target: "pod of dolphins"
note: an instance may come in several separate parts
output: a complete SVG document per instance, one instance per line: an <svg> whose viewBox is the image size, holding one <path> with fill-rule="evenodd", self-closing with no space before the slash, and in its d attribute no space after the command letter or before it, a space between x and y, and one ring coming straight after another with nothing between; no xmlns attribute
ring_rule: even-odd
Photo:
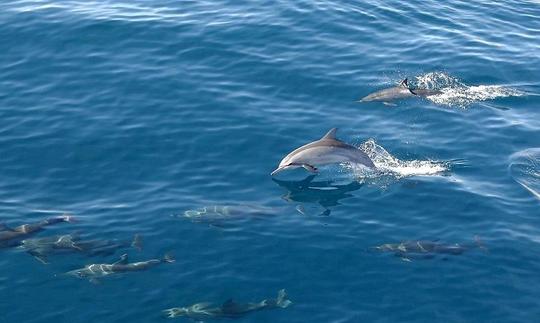
<svg viewBox="0 0 540 323"><path fill-rule="evenodd" d="M45 219L34 223L25 224L12 228L0 223L0 248L20 248L44 264L49 264L49 256L61 253L75 253L90 256L100 256L111 255L121 249L133 248L140 251L142 247L141 236L135 235L132 240L84 239L77 233L72 233L34 238L32 236L55 224L75 222L70 214ZM295 149L283 158L276 169L271 172L271 176L295 168L303 168L311 174L307 183L319 172L319 167L332 164L346 164L359 166L372 170L376 169L376 165L365 152L336 138L337 129L333 127L321 138ZM230 299L221 304L204 302L182 307L169 308L163 311L163 315L169 318L185 317L200 322L210 319L229 318L237 318L251 312L267 309L287 308L293 303L288 299L286 291L282 288L275 299L267 299L257 302L238 303ZM416 259L428 259L440 255L459 255L473 248L486 249L476 237L474 243L448 244L437 241L406 241L370 247L368 250L391 253L405 261ZM123 253L117 261L110 263L93 263L68 271L64 275L88 280L93 283L98 283L107 276L147 270L159 265L175 263L174 257L167 253L163 257L134 262L130 262L127 253ZM225 221L249 216L258 217L272 216L279 212L279 208L273 208L243 205L225 205L221 206L208 206L197 209L185 211L182 216L194 222L203 222L219 226ZM359 102L379 101L388 104L394 100L418 96L423 97L438 94L438 90L411 89L406 78L398 86L381 90L370 94L363 98ZM339 192L356 189L344 186ZM304 209L297 207L299 213L304 214ZM278 183L282 182L274 179Z"/></svg>

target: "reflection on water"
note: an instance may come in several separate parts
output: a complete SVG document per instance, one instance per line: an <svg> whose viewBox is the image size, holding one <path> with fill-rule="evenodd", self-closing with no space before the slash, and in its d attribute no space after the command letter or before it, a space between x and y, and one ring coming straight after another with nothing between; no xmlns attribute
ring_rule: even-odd
<svg viewBox="0 0 540 323"><path fill-rule="evenodd" d="M291 203L299 203L299 210L309 215L311 212L305 209L303 203L319 205L322 209L319 215L330 215L332 207L339 205L339 201L345 198L352 197L350 193L359 189L362 185L360 182L354 181L347 184L334 184L331 180L325 181L313 181L316 175L310 175L310 176L300 181L289 181L272 178L273 181L286 190L286 193L281 197L285 200Z"/></svg>
<svg viewBox="0 0 540 323"><path fill-rule="evenodd" d="M514 154L511 158L511 163L509 167L511 175L517 182L534 196L540 200L540 148L533 148L531 149L527 149Z"/></svg>

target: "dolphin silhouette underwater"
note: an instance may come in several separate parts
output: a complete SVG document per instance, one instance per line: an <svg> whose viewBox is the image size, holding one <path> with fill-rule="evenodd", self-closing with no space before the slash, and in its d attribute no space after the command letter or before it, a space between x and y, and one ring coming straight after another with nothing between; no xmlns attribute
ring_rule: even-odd
<svg viewBox="0 0 540 323"><path fill-rule="evenodd" d="M12 229L3 224L0 224L0 247L12 247L20 245L20 240L30 236L42 230L47 226L53 225L58 223L67 222L74 222L74 217L67 215L62 216L54 217L42 220L38 222L21 225L17 227Z"/></svg>
<svg viewBox="0 0 540 323"><path fill-rule="evenodd" d="M36 259L44 264L48 264L48 256L52 254L57 254L63 252L74 252L81 253L92 256L95 255L104 255L113 254L117 249L131 247L135 248L140 251L142 248L142 241L139 235L135 235L132 241L108 240L101 240L97 239L91 240L82 240L78 234L66 234L64 235L56 235L39 238L26 239L21 241L20 248L25 250Z"/></svg>
<svg viewBox="0 0 540 323"><path fill-rule="evenodd" d="M287 297L286 291L283 289L279 291L276 299L265 299L257 303L237 303L230 299L221 305L217 305L207 302L199 303L186 307L177 307L164 310L163 312L168 318L187 317L198 322L202 322L207 319L224 318L238 318L248 313L265 309L286 308L292 304L292 303Z"/></svg>
<svg viewBox="0 0 540 323"><path fill-rule="evenodd" d="M272 176L286 169L302 167L313 174L318 172L317 166L340 163L357 164L363 165L370 168L376 168L373 162L368 155L358 148L343 142L336 138L337 128L332 128L320 139L307 144L296 149L283 158L278 167L271 174Z"/></svg>
<svg viewBox="0 0 540 323"><path fill-rule="evenodd" d="M406 241L398 243L394 243L384 244L369 248L372 250L383 252L393 252L395 256L399 257L404 261L410 262L413 259L428 259L433 258L437 255L460 255L471 249L478 248L483 250L487 250L481 243L478 237L475 237L474 243L465 243L461 244L457 243L451 244L442 243L437 240L429 241L430 240L410 241Z"/></svg>
<svg viewBox="0 0 540 323"><path fill-rule="evenodd" d="M209 206L205 206L201 208L187 210L180 216L195 222L219 223L219 222L228 220L241 219L256 217L261 217L261 218L278 215L280 209L276 208L252 205L211 205Z"/></svg>
<svg viewBox="0 0 540 323"><path fill-rule="evenodd" d="M147 270L148 269L164 263L173 263L175 260L171 255L167 254L161 259L152 259L145 261L129 263L128 256L127 254L123 254L117 262L110 264L102 263L104 264L89 264L84 267L67 272L66 275L73 276L79 278L85 278L94 283L99 283L99 278L115 274L130 272Z"/></svg>
<svg viewBox="0 0 540 323"><path fill-rule="evenodd" d="M394 105L389 102L391 101L413 97L425 97L435 95L442 93L440 90L435 90L416 88L418 89L411 89L408 84L408 78L403 79L398 86L384 89L374 92L366 96L357 102L368 102L377 101L382 102L386 105Z"/></svg>

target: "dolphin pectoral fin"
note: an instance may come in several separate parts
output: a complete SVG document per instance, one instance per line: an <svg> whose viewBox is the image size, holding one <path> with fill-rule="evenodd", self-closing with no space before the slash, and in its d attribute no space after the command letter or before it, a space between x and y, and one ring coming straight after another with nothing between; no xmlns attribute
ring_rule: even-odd
<svg viewBox="0 0 540 323"><path fill-rule="evenodd" d="M318 169L315 167L311 165L307 164L302 164L301 166L308 171L312 173L318 173Z"/></svg>
<svg viewBox="0 0 540 323"><path fill-rule="evenodd" d="M409 258L405 257L401 257L401 260L405 262L411 262L413 261Z"/></svg>
<svg viewBox="0 0 540 323"><path fill-rule="evenodd" d="M325 210L320 213L319 216L330 216L331 212L331 210L327 208L325 208Z"/></svg>
<svg viewBox="0 0 540 323"><path fill-rule="evenodd" d="M38 252L34 252L30 251L29 254L33 256L34 258L40 262L45 265L49 264L47 257L43 254Z"/></svg>
<svg viewBox="0 0 540 323"><path fill-rule="evenodd" d="M398 106L394 103L392 103L384 101L383 103L382 101L383 104L390 107L393 107Z"/></svg>
<svg viewBox="0 0 540 323"><path fill-rule="evenodd" d="M306 214L307 216L306 211L303 205L297 205L295 208L296 211L300 214L305 216Z"/></svg>
<svg viewBox="0 0 540 323"><path fill-rule="evenodd" d="M97 285L101 284L101 281L98 279L94 277L90 278L89 277L89 282L95 285Z"/></svg>

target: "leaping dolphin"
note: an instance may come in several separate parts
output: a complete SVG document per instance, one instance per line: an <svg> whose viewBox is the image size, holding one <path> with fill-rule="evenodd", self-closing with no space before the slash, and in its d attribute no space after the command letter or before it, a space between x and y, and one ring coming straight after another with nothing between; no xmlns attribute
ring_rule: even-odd
<svg viewBox="0 0 540 323"><path fill-rule="evenodd" d="M419 97L425 97L442 93L440 90L420 89L411 89L408 84L408 79L406 78L400 82L399 86L389 88L380 90L370 94L358 101L359 102L381 101L387 105L391 105L390 101L406 98L418 96Z"/></svg>
<svg viewBox="0 0 540 323"><path fill-rule="evenodd" d="M351 145L344 143L336 138L337 128L332 128L327 134L320 139L300 147L291 152L282 160L277 168L271 174L272 176L285 169L302 167L310 172L314 173L318 172L317 166L340 163L359 164L366 166L370 168L376 168L371 159L361 150Z"/></svg>
<svg viewBox="0 0 540 323"><path fill-rule="evenodd" d="M87 265L83 268L76 269L68 272L65 274L79 278L86 278L93 283L99 283L99 278L114 274L128 272L145 270L163 263L172 263L175 261L173 257L167 254L161 259L152 259L145 261L129 263L127 254L123 254L118 261L112 264L93 264Z"/></svg>
<svg viewBox="0 0 540 323"><path fill-rule="evenodd" d="M178 307L165 310L162 312L169 318L174 318L184 316L189 318L198 322L203 322L203 320L217 318L237 318L250 312L266 309L279 308L285 308L292 304L292 303L287 297L286 291L283 289L278 292L278 297L275 299L266 299L256 303L237 303L230 299L221 305L216 305L207 302L199 303L186 307Z"/></svg>

